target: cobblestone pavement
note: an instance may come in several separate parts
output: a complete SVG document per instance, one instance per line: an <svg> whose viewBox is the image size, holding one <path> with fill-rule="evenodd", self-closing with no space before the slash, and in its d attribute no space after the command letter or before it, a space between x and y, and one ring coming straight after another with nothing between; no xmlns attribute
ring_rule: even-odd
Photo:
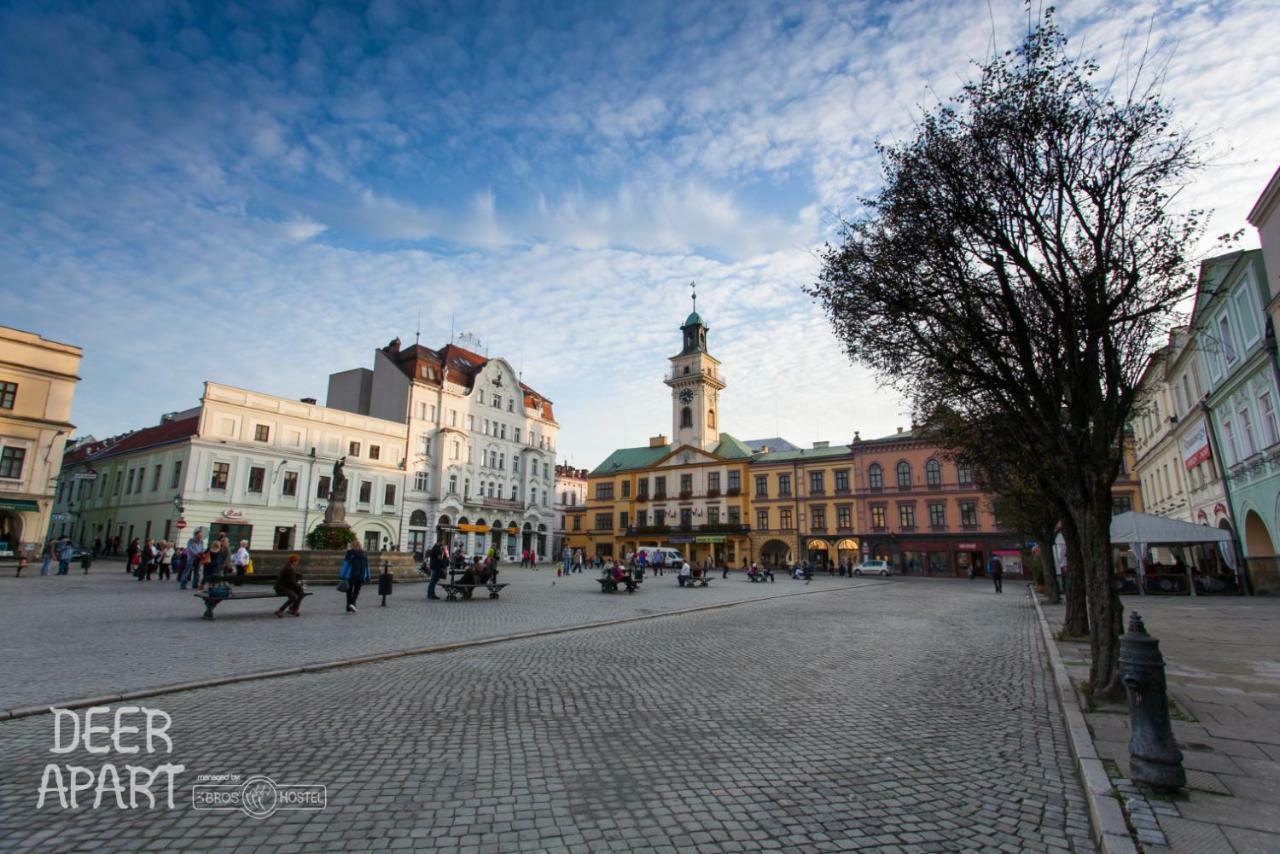
<svg viewBox="0 0 1280 854"><path fill-rule="evenodd" d="M839 590L357 667L164 695L145 702L172 715L173 753L136 757L51 754L54 719L43 716L0 722L0 850L242 850L265 851L401 849L479 852L649 850L702 852L772 850L798 851L1093 850L1083 802L1043 661L1029 599L952 582L921 582ZM45 764L160 763L182 763L176 809L34 809ZM266 774L279 783L322 783L328 787L328 807L318 812L280 811L265 819L194 810L186 793L199 774Z"/></svg>
<svg viewBox="0 0 1280 854"><path fill-rule="evenodd" d="M678 587L674 575L648 578L637 593L602 595L594 574L587 572L557 579L554 570L503 569L500 580L511 583L499 600L477 599L466 602L427 602L423 583L398 585L386 608L379 607L375 585L367 585L361 594L359 614L345 614L345 598L330 585L314 587L299 619L276 620L271 613L283 600L264 599L220 604L213 622L201 620L203 603L171 582L137 582L122 571L122 563L100 563L85 575L0 577L0 710L38 705L216 677L315 664L364 655L661 612L700 605L852 585L870 586L886 581L817 577L811 585L781 577L773 584L751 584L739 572L692 591Z"/></svg>

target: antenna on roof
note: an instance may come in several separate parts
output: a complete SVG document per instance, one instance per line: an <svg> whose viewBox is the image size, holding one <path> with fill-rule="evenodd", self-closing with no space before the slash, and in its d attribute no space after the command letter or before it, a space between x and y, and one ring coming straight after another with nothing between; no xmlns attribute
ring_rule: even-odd
<svg viewBox="0 0 1280 854"><path fill-rule="evenodd" d="M696 313L696 281L691 281L688 286L691 288L692 296L693 312Z"/></svg>
<svg viewBox="0 0 1280 854"><path fill-rule="evenodd" d="M420 343L420 331L421 313L420 308L417 313L417 318L415 336L415 347Z"/></svg>
<svg viewBox="0 0 1280 854"><path fill-rule="evenodd" d="M454 343L455 328L455 324L456 312L452 312L451 315L450 343Z"/></svg>

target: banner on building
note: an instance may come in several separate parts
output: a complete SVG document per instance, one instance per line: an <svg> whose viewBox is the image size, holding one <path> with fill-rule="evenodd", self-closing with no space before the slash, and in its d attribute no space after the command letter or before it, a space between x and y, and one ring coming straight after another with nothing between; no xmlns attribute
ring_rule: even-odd
<svg viewBox="0 0 1280 854"><path fill-rule="evenodd" d="M1182 453L1186 469L1190 470L1200 463L1211 458L1211 453L1207 433L1207 423L1203 419L1199 424L1190 430L1186 436L1181 440Z"/></svg>

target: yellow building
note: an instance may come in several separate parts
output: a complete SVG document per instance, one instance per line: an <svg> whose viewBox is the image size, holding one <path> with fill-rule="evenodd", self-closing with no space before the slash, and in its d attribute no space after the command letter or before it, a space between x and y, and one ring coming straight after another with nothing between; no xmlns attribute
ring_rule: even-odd
<svg viewBox="0 0 1280 854"><path fill-rule="evenodd" d="M55 486L65 447L75 426L70 423L72 402L82 353L81 348L48 340L37 334L0 326L0 557L10 557L20 548L35 553L49 526Z"/></svg>
<svg viewBox="0 0 1280 854"><path fill-rule="evenodd" d="M617 449L589 474L587 503L584 509L568 516L568 544L590 558L600 556L622 558L631 553L659 546L677 547L691 561L713 560L738 566L750 554L748 508L745 486L752 449L727 433L719 433L719 392L726 386L717 361L707 350L707 326L695 310L682 325L682 350L670 359L672 368L664 380L672 392L672 441L664 435L654 436L646 447Z"/></svg>

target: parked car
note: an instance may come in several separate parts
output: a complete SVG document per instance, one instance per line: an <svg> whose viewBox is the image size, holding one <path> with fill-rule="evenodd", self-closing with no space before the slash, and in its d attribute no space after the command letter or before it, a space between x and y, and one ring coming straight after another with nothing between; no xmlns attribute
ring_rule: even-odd
<svg viewBox="0 0 1280 854"><path fill-rule="evenodd" d="M887 561L879 559L866 560L855 566L853 572L855 576L870 575L879 575L887 578L891 573L891 569Z"/></svg>

